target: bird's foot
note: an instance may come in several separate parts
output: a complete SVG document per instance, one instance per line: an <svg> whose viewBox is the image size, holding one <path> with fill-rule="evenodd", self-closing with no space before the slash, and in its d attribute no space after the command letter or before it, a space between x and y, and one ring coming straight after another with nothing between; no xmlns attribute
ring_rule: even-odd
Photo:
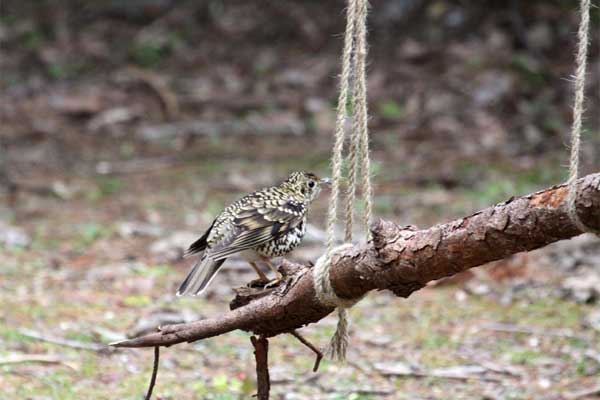
<svg viewBox="0 0 600 400"><path fill-rule="evenodd" d="M247 287L252 288L257 288L268 289L276 287L280 285L280 284L285 281L281 278L277 278L269 280L256 279L252 281L247 284Z"/></svg>
<svg viewBox="0 0 600 400"><path fill-rule="evenodd" d="M248 287L253 288L259 288L268 289L273 288L278 286L285 281L283 274L278 271L277 272L276 278L272 279L268 279L267 277L263 278L259 278L252 281L247 284Z"/></svg>
<svg viewBox="0 0 600 400"><path fill-rule="evenodd" d="M264 287L264 289L266 289L273 288L278 286L284 281L282 276L278 277L269 281Z"/></svg>
<svg viewBox="0 0 600 400"><path fill-rule="evenodd" d="M252 288L266 288L267 286L271 281L272 280L259 278L260 279L255 279L251 281L247 284L247 287Z"/></svg>
<svg viewBox="0 0 600 400"><path fill-rule="evenodd" d="M275 278L271 280L265 285L265 289L276 287L285 282L285 278L283 274L277 270L275 270L276 274L276 278Z"/></svg>

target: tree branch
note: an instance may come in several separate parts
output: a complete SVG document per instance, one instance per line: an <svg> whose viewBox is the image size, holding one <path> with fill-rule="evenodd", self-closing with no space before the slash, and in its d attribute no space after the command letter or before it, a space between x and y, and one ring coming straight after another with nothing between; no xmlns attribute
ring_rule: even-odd
<svg viewBox="0 0 600 400"><path fill-rule="evenodd" d="M391 222L380 220L372 225L373 240L367 244L357 245L333 257L330 276L333 288L340 297L355 298L375 289L392 291L400 297L407 297L430 282L519 252L532 250L582 233L568 217L566 205L567 187L563 184L523 197L513 198L464 218L422 230L401 227ZM183 342L190 342L219 335L239 329L268 337L291 331L320 320L332 312L332 308L320 303L315 294L311 268L284 261L280 267L288 278L288 282L265 296L253 300L219 316L189 323L163 326L158 332L111 344L116 347L141 347L168 346ZM578 179L578 197L577 206L580 219L591 228L600 229L600 172Z"/></svg>
<svg viewBox="0 0 600 400"><path fill-rule="evenodd" d="M251 342L254 348L255 359L256 363L257 381L257 400L269 400L270 384L270 379L268 365L268 341L263 335L257 338L254 336L250 336Z"/></svg>

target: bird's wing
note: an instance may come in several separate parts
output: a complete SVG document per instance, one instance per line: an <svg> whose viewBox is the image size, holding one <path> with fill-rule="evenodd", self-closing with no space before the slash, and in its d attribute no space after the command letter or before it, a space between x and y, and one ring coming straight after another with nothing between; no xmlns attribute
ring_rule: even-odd
<svg viewBox="0 0 600 400"><path fill-rule="evenodd" d="M305 207L303 203L291 200L282 200L276 203L269 203L260 198L242 205L235 214L228 227L227 231L220 240L208 249L208 255L214 260L219 260L246 249L251 249L283 235L300 224L305 213Z"/></svg>
<svg viewBox="0 0 600 400"><path fill-rule="evenodd" d="M202 237L201 237L191 244L185 254L186 255L190 255L198 253L203 251L207 248L208 244L208 239L215 224L216 220L211 223L211 225L205 232Z"/></svg>

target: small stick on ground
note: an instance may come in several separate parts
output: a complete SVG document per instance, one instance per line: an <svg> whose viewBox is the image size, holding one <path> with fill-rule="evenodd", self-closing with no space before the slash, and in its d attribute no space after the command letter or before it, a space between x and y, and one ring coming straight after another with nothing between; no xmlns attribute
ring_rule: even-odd
<svg viewBox="0 0 600 400"><path fill-rule="evenodd" d="M153 390L155 385L157 376L159 361L160 346L156 346L155 348L154 346L154 356L153 369L151 378L147 392L145 398L145 400L150 400L152 395Z"/></svg>
<svg viewBox="0 0 600 400"><path fill-rule="evenodd" d="M257 336L251 336L250 338L255 351L254 351L256 363L257 379L257 400L269 400L270 384L270 380L268 366L268 340L263 336L255 337Z"/></svg>
<svg viewBox="0 0 600 400"><path fill-rule="evenodd" d="M10 354L5 357L0 357L0 366L8 365L21 364L31 363L50 364L61 364L75 370L76 368L67 360L63 358L52 355L42 354Z"/></svg>
<svg viewBox="0 0 600 400"><path fill-rule="evenodd" d="M34 339L58 345L77 349L93 351L100 352L112 352L113 350L108 346L103 344L95 343L88 343L79 341L60 338L59 337L47 336L35 331L23 328L18 330L19 334Z"/></svg>
<svg viewBox="0 0 600 400"><path fill-rule="evenodd" d="M571 338L583 340L587 340L585 336L574 334L571 330L559 329L554 330L550 329L539 329L527 326L507 324L505 323L489 323L481 326L481 328L488 330L499 332L536 335L563 338Z"/></svg>
<svg viewBox="0 0 600 400"><path fill-rule="evenodd" d="M317 372L318 369L323 356L322 352L311 343L299 333L295 330L294 330L289 333L297 339L303 344L314 352L316 356L315 363L313 368L313 372Z"/></svg>
<svg viewBox="0 0 600 400"><path fill-rule="evenodd" d="M564 395L565 398L569 400L576 400L581 399L587 397L594 396L598 394L600 394L600 385L597 385L597 386L581 390L581 391L566 393Z"/></svg>

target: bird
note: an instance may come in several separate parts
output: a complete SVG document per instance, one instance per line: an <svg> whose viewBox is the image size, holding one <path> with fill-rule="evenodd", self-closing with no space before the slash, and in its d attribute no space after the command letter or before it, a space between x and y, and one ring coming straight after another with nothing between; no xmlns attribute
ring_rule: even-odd
<svg viewBox="0 0 600 400"><path fill-rule="evenodd" d="M190 245L185 255L199 255L198 259L177 291L177 296L201 294L209 285L227 258L235 254L240 254L258 274L259 281L269 286L277 284L283 277L272 264L270 259L288 254L300 244L305 234L307 217L311 204L319 195L323 186L332 182L329 178L321 179L313 173L302 171L291 172L288 178L278 185L262 189L246 195L228 206L218 215L202 236ZM276 278L270 281L257 265L260 260L276 273Z"/></svg>

